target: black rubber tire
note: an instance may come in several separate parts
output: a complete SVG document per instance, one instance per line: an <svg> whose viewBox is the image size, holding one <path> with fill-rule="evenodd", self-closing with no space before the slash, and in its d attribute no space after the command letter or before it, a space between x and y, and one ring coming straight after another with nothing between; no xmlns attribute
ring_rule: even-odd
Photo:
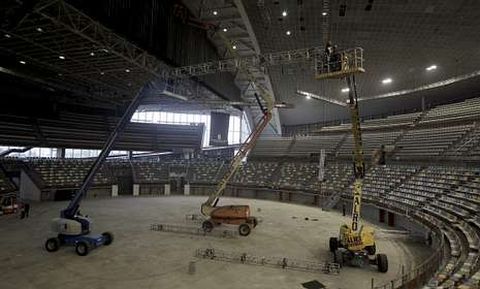
<svg viewBox="0 0 480 289"><path fill-rule="evenodd" d="M55 252L59 250L60 246L60 242L59 238L55 237L54 237L47 239L47 241L45 243L45 247L46 251L51 252Z"/></svg>
<svg viewBox="0 0 480 289"><path fill-rule="evenodd" d="M211 232L213 230L214 226L214 224L209 220L207 220L202 223L202 228L204 231L205 232Z"/></svg>
<svg viewBox="0 0 480 289"><path fill-rule="evenodd" d="M89 244L88 243L84 241L79 241L75 246L75 250L78 256L84 256L88 255L90 248Z"/></svg>
<svg viewBox="0 0 480 289"><path fill-rule="evenodd" d="M377 254L376 257L377 263L377 267L378 271L382 273L386 273L388 270L388 259L386 255L384 254Z"/></svg>
<svg viewBox="0 0 480 289"><path fill-rule="evenodd" d="M238 230L240 235L243 236L248 236L250 234L251 230L251 228L249 224L243 223L245 224L240 224Z"/></svg>
<svg viewBox="0 0 480 289"><path fill-rule="evenodd" d="M104 232L103 234L102 232L103 239L104 237L104 243L102 243L106 246L110 245L113 242L114 238L113 234L110 232Z"/></svg>
<svg viewBox="0 0 480 289"><path fill-rule="evenodd" d="M368 255L372 256L376 254L376 245L375 243L371 246L366 246L365 249L366 250Z"/></svg>
<svg viewBox="0 0 480 289"><path fill-rule="evenodd" d="M334 251L334 263L335 263L339 264L340 267L343 267L344 263L343 252L339 250L335 250L337 251Z"/></svg>
<svg viewBox="0 0 480 289"><path fill-rule="evenodd" d="M335 237L331 237L329 240L329 248L330 252L334 253L338 248L338 239Z"/></svg>

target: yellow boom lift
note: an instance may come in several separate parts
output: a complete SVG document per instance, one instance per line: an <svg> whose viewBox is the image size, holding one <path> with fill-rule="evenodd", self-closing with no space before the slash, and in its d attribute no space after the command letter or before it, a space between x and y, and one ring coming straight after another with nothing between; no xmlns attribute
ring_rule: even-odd
<svg viewBox="0 0 480 289"><path fill-rule="evenodd" d="M256 227L257 223L257 219L250 215L250 209L248 205L235 205L217 206L220 197L224 191L228 183L235 173L241 164L243 160L253 148L261 134L272 118L272 111L274 107L274 103L273 98L265 88L255 82L255 78L251 71L247 67L239 66L238 69L242 71L248 78L251 84L261 96L255 93L255 96L263 115L254 128L248 137L235 154L222 178L218 184L215 191L211 193L208 199L201 206L201 213L208 218L202 225L203 230L209 232L216 226L223 224L229 224L238 225L239 235L246 236L250 234L252 228ZM218 34L225 43L231 54L238 60L238 56L232 48L233 44L227 39L223 33ZM265 101L265 107L262 105L261 98Z"/></svg>
<svg viewBox="0 0 480 289"><path fill-rule="evenodd" d="M374 230L372 227L364 226L359 224L360 220L363 181L365 174L365 165L364 161L358 103L358 98L356 88L355 73L364 72L363 65L363 49L359 48L355 48L325 56L326 60L317 65L317 79L340 78L345 78L349 89L349 95L348 104L351 115L353 142L354 140L353 159L353 170L354 176L351 224L345 224L340 227L339 237L332 237L329 241L329 246L330 250L334 255L334 261L342 266L345 264L358 267L364 267L370 264L377 266L379 272L388 272L388 260L385 254L376 254L376 248Z"/></svg>

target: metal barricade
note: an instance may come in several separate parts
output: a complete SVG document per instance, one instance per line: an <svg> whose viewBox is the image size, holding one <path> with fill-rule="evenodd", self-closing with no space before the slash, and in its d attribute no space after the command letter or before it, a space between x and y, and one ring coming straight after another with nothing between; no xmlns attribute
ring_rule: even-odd
<svg viewBox="0 0 480 289"><path fill-rule="evenodd" d="M330 262L323 262L308 260L303 260L286 257L258 256L246 253L233 252L229 252L212 248L196 249L194 256L198 258L208 259L217 261L230 262L252 265L273 267L277 268L313 272L319 272L327 274L337 274L340 272L340 268L339 264Z"/></svg>
<svg viewBox="0 0 480 289"><path fill-rule="evenodd" d="M216 228L210 232L204 231L201 227L175 224L150 224L150 230L155 231L168 232L173 233L194 235L207 236L223 238L238 238L238 230L233 230Z"/></svg>

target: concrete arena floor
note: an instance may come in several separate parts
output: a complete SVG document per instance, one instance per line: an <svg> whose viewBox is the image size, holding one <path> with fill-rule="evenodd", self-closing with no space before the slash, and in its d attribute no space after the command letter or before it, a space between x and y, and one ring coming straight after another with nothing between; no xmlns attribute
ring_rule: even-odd
<svg viewBox="0 0 480 289"><path fill-rule="evenodd" d="M250 204L255 215L264 220L248 237L228 239L149 231L150 223L185 223L185 214L198 212L201 203L206 197L173 197L137 198L128 197L113 199L87 200L82 204L82 213L90 215L94 221L93 233L108 231L114 232L115 240L111 246L98 248L85 257L80 257L75 254L73 247L64 247L55 253L48 253L43 248L44 241L53 234L49 231L51 219L58 216L59 211L66 206L66 202L53 202L33 204L31 218L22 220L10 216L0 218L0 268L1 275L0 288L5 289L99 288L173 288L203 288L207 289L224 288L302 288L301 283L316 279L329 288L370 288L371 277L376 279L375 283L392 279L400 273L402 263L408 269L428 256L430 252L427 248L397 235L382 233L382 229L378 228L377 247L379 252L384 252L388 255L390 268L387 274L378 273L375 267L365 269L344 267L339 275L328 275L206 260L197 260L195 275L188 274L188 263L196 259L192 257L195 249L211 246L218 249L269 256L284 256L301 259L314 259L325 260L332 257L328 251L328 237L337 235L339 224L350 220L337 212L324 212L317 208L269 201L221 198L220 204ZM306 221L304 217L320 219L317 221Z"/></svg>

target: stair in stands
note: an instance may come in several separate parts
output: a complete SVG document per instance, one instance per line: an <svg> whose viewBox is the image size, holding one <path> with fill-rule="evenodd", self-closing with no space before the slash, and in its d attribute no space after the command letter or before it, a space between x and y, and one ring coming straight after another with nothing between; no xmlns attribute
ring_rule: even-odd
<svg viewBox="0 0 480 289"><path fill-rule="evenodd" d="M427 114L429 110L427 109L426 109L413 120L412 124L403 129L402 130L400 134L396 137L392 144L394 147L394 148L390 153L391 156L393 156L398 150L397 144L400 142L405 135L407 133L412 129L414 129L417 125L423 118Z"/></svg>
<svg viewBox="0 0 480 289"><path fill-rule="evenodd" d="M280 178L280 172L283 167L283 164L286 162L287 158L285 157L283 158L281 158L280 161L273 172L269 181L271 184L275 184L278 183L278 179ZM293 135L292 140L285 151L285 155L288 156L292 150L296 142L296 137L294 136Z"/></svg>
<svg viewBox="0 0 480 289"><path fill-rule="evenodd" d="M475 142L471 143L474 138L475 134L479 129L480 131L480 126L479 122L474 122L472 127L461 137L458 139L447 148L441 155L441 156L445 156L449 154L450 153L455 153L459 150L468 145L470 148L476 146ZM467 148L467 150L461 153L460 155L464 155L469 151Z"/></svg>
<svg viewBox="0 0 480 289"><path fill-rule="evenodd" d="M335 156L337 156L340 149L345 142L349 135L349 133L345 133L338 143L337 144L333 149L332 151Z"/></svg>

